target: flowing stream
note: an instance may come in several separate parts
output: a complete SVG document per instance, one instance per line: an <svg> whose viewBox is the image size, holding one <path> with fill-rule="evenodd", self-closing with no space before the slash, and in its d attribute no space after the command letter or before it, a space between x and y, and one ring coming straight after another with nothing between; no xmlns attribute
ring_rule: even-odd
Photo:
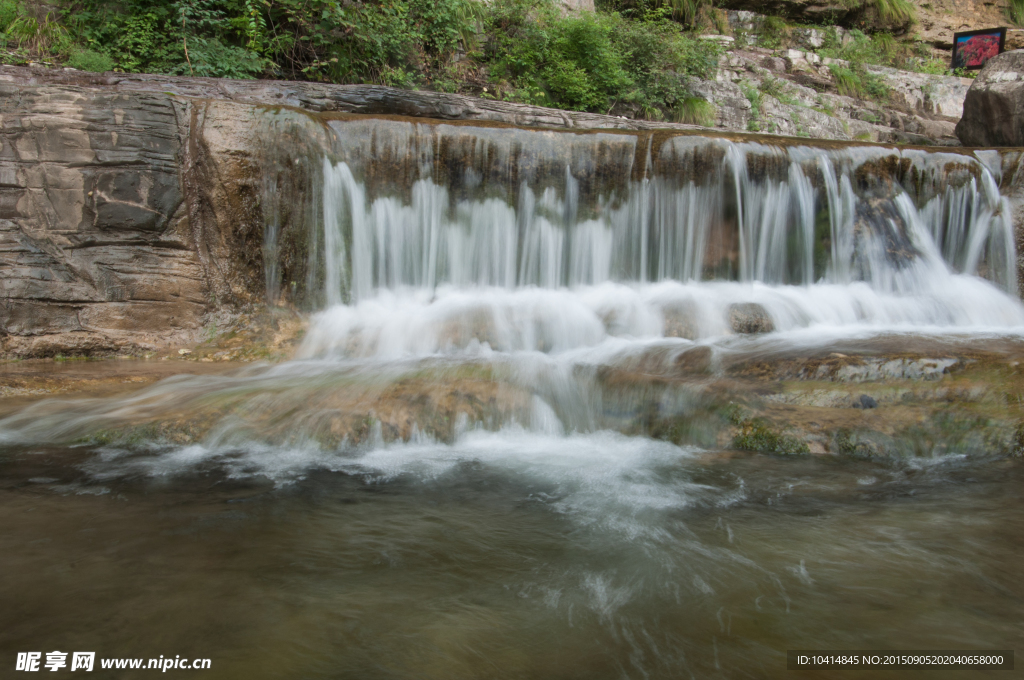
<svg viewBox="0 0 1024 680"><path fill-rule="evenodd" d="M852 350L880 354L913 346L1020 346L1024 331L1009 189L1018 171L1015 157L990 151L958 153L688 136L550 132L347 117L326 122L333 143L322 152L317 212L297 231L279 223L274 175L265 182L267 300L303 299L317 308L294 361L221 375L179 376L124 396L41 401L0 419L0 500L6 519L0 554L3 650L95 649L101 656L186 655L213 659L208 678L784 678L786 649L1011 649L1024 638L1021 460L961 451L912 460L755 456L657 440L630 426L654 401L662 413L686 415L698 407L698 391L624 393L608 389L609 369L647 378L670 376L681 357L702 348L711 372L749 358ZM470 404L440 421L445 398ZM196 428L203 432L185 443L167 434Z"/></svg>

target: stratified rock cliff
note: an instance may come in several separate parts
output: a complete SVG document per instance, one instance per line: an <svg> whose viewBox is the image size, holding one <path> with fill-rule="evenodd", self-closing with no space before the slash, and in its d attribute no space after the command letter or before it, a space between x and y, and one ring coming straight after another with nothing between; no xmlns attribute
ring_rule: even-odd
<svg viewBox="0 0 1024 680"><path fill-rule="evenodd" d="M259 298L262 287L253 283L261 276L262 216L259 211L260 173L258 132L264 111L251 106L189 99L159 92L103 90L68 86L0 84L0 269L0 321L5 352L23 355L100 352L162 344L173 332L186 333L200 327L204 314L219 305L243 305Z"/></svg>

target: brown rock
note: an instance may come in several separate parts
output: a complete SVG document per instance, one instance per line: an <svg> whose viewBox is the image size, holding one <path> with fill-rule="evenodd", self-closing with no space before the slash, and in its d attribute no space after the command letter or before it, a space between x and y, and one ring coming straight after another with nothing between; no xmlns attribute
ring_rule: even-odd
<svg viewBox="0 0 1024 680"><path fill-rule="evenodd" d="M990 59L981 71L968 91L964 104L964 113L956 128L956 135L965 146L1024 146L1024 50L1014 50Z"/></svg>

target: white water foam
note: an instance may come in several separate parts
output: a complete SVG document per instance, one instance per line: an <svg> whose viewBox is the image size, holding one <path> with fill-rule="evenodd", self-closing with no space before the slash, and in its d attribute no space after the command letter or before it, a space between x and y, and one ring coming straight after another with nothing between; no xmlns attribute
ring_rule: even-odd
<svg viewBox="0 0 1024 680"><path fill-rule="evenodd" d="M525 499L544 503L582 523L612 525L625 532L653 531L657 529L637 519L646 512L685 508L694 505L726 506L743 499L742 486L722 489L689 481L684 466L698 455L698 449L605 431L571 435L547 434L512 425L498 431L468 430L449 445L421 436L406 442L370 442L360 447L326 450L313 444L290 447L269 446L255 441L232 445L206 444L171 448L154 446L144 450L104 449L84 467L98 482L129 476L174 476L218 467L232 478L264 477L285 485L305 478L311 471L324 470L360 476L366 483L385 484L403 480L429 484L457 478L463 465L472 465L519 483Z"/></svg>
<svg viewBox="0 0 1024 680"><path fill-rule="evenodd" d="M777 286L731 282L635 284L608 283L575 289L503 288L380 291L378 295L349 306L336 306L317 314L298 355L304 358L349 357L392 359L469 351L566 353L579 348L594 348L615 340L635 342L640 349L651 341L673 336L673 319L680 318L689 340L722 344L739 337L729 328L732 305L756 302L768 313L778 333L822 340L889 332L1018 335L1024 332L1024 305L988 282L968 275L932 275L926 271L905 271L891 282L892 292L882 291L864 282L802 286Z"/></svg>

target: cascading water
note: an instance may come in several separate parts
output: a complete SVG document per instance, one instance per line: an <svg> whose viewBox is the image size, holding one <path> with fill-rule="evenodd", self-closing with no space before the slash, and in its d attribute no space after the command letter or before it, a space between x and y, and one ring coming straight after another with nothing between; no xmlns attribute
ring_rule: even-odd
<svg viewBox="0 0 1024 680"><path fill-rule="evenodd" d="M478 341L496 350L563 351L608 337L714 339L730 335L730 313L739 305L760 304L777 332L817 329L827 334L901 328L1010 328L1024 326L1024 309L1016 299L1017 281L1011 205L998 191L1002 170L991 156L861 147L829 149L681 136L660 139L608 134L580 135L422 125L384 121L334 123L338 142L324 164L324 252L310 255L324 260L326 300L335 309L320 316L305 347L305 357L333 352L386 355L430 354Z"/></svg>

